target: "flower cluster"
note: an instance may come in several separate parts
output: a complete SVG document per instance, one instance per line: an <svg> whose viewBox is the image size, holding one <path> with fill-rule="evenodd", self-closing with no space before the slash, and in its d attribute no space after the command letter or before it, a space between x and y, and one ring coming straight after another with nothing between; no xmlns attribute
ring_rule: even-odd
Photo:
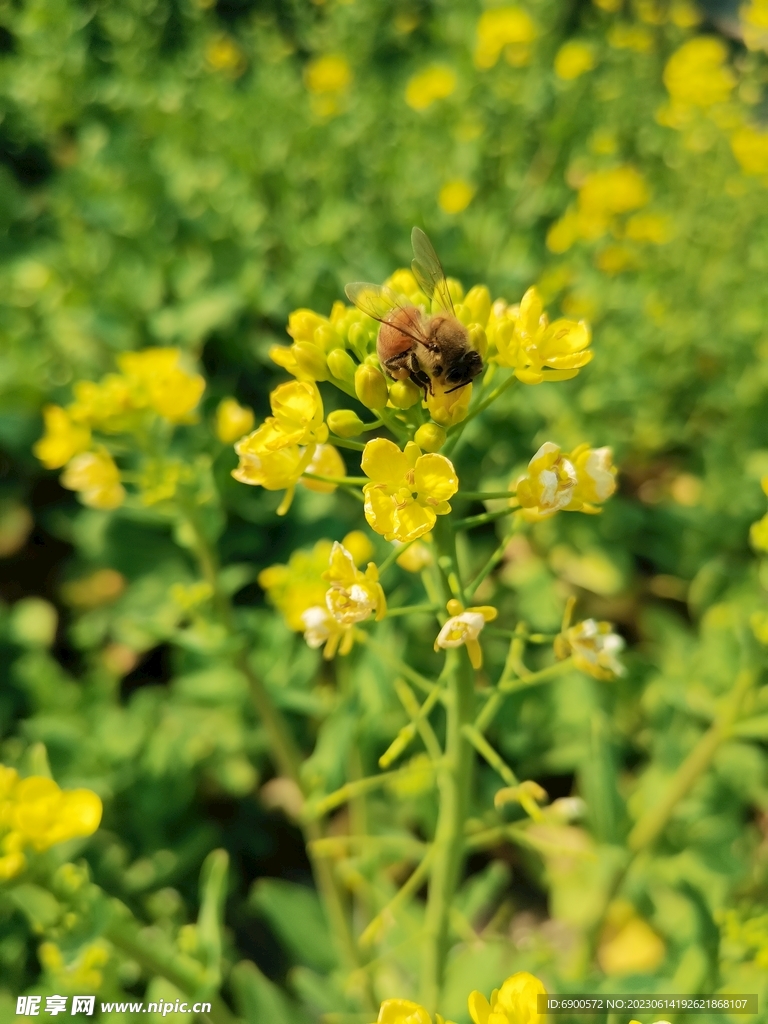
<svg viewBox="0 0 768 1024"><path fill-rule="evenodd" d="M506 979L500 988L493 991L489 1000L485 995L475 989L468 998L468 1008L473 1024L536 1024L539 1018L538 1007L538 995L546 995L546 989L540 980L528 972L517 972ZM425 1007L409 1000L399 999L389 999L382 1002L376 1024L432 1024L432 1017ZM439 1014L435 1014L435 1024L447 1024Z"/></svg>
<svg viewBox="0 0 768 1024"><path fill-rule="evenodd" d="M578 511L594 515L601 510L597 507L612 495L616 488L616 470L612 463L612 453L609 447L594 449L583 443L567 456L554 442L544 442L530 461L526 474L516 481L516 501L532 518L544 518L561 511Z"/></svg>
<svg viewBox="0 0 768 1024"><path fill-rule="evenodd" d="M477 41L474 56L475 65L482 70L494 67L502 53L507 62L514 67L523 67L530 61L531 47L538 34L537 27L525 9L517 6L507 6L484 11L479 20L477 27Z"/></svg>
<svg viewBox="0 0 768 1024"><path fill-rule="evenodd" d="M16 770L0 765L0 881L9 879L19 874L26 866L25 848L42 851L71 838L89 836L99 827L102 811L101 799L88 789L62 791L52 779L36 775L20 780Z"/></svg>
<svg viewBox="0 0 768 1024"><path fill-rule="evenodd" d="M108 435L146 432L152 419L157 417L170 424L190 423L205 387L204 377L182 368L180 350L173 348L149 348L139 352L122 353L117 360L121 373L106 374L99 382L79 381L74 386L74 401L65 408L51 404L43 410L45 433L34 446L34 453L47 469L66 467L61 479L63 486L77 492L82 502L91 508L112 509L119 507L126 499L126 492L120 481L120 473L112 455L104 444L96 444L91 437L94 431Z"/></svg>

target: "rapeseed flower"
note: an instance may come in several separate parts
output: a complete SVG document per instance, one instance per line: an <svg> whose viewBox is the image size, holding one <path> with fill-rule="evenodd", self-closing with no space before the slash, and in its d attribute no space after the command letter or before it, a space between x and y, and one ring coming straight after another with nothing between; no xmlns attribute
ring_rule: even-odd
<svg viewBox="0 0 768 1024"><path fill-rule="evenodd" d="M726 102L736 84L735 75L727 64L728 50L726 44L718 37L701 35L689 40L673 53L667 62L663 74L663 81L674 104L689 107L707 108Z"/></svg>
<svg viewBox="0 0 768 1024"><path fill-rule="evenodd" d="M592 70L596 65L596 59L594 47L588 43L581 40L570 40L561 46L555 57L554 66L555 73L562 81L571 81Z"/></svg>
<svg viewBox="0 0 768 1024"><path fill-rule="evenodd" d="M530 60L531 46L538 34L535 24L529 14L523 8L515 6L507 6L484 11L479 20L477 28L477 41L474 56L475 65L481 69L488 69L495 65L502 53L509 64L515 67L525 66Z"/></svg>
<svg viewBox="0 0 768 1024"><path fill-rule="evenodd" d="M68 411L57 405L46 405L43 410L45 433L33 446L33 452L47 469L57 469L67 464L74 456L88 448L90 441L90 429L73 421Z"/></svg>
<svg viewBox="0 0 768 1024"><path fill-rule="evenodd" d="M514 367L515 375L525 384L539 384L546 380L555 381L569 379L577 375L579 369L591 361L594 352L588 348L592 334L585 322L559 319L550 324L545 313L539 292L535 286L528 289L518 307L509 307L504 317L500 317L489 332L495 343L497 360L502 366Z"/></svg>
<svg viewBox="0 0 768 1024"><path fill-rule="evenodd" d="M572 657L576 667L595 678L602 680L610 680L625 674L626 670L617 657L625 645L623 638L614 632L611 623L597 621L591 618L567 629L557 637L554 647L556 656L561 659Z"/></svg>
<svg viewBox="0 0 768 1024"><path fill-rule="evenodd" d="M539 1019L537 1001L539 995L546 995L546 990L540 980L528 972L517 972L505 980L501 988L493 991L489 1001L483 994L476 990L471 993L468 999L468 1008L473 1024L536 1024Z"/></svg>
<svg viewBox="0 0 768 1024"><path fill-rule="evenodd" d="M466 209L474 196L476 190L470 183L463 179L453 179L443 185L438 195L438 204L443 211L450 215L456 215Z"/></svg>
<svg viewBox="0 0 768 1024"><path fill-rule="evenodd" d="M499 612L492 606L480 606L465 608L456 598L447 602L447 609L451 617L444 623L434 643L434 650L455 648L465 645L471 662L475 669L481 668L483 659L478 637L487 622L495 620Z"/></svg>
<svg viewBox="0 0 768 1024"><path fill-rule="evenodd" d="M69 839L91 835L99 827L102 811L101 799L88 789L64 791L51 779L40 776L33 776L20 780L15 769L0 765L0 880L6 880L19 874L26 865L25 848L31 848L38 852Z"/></svg>
<svg viewBox="0 0 768 1024"><path fill-rule="evenodd" d="M410 441L403 452L392 442L382 437L367 442L362 458L362 470L372 481L364 486L365 514L369 525L388 540L411 541L431 531L438 515L450 513L449 499L457 492L459 483L452 462L437 453L422 455L419 447Z"/></svg>
<svg viewBox="0 0 768 1024"><path fill-rule="evenodd" d="M289 629L299 632L304 630L302 615L306 609L315 605L325 605L325 595L328 588L322 574L327 570L332 547L331 540L320 540L310 549L298 549L291 554L287 565L277 564L262 570L258 577L259 586L266 592L270 601L282 614Z"/></svg>
<svg viewBox="0 0 768 1024"><path fill-rule="evenodd" d="M386 612L386 599L378 577L378 570L373 562L369 563L365 572L357 568L352 554L340 543L334 542L330 555L329 568L322 576L331 584L326 594L326 605L330 613L339 624L347 626L364 621L374 614L377 622L381 620Z"/></svg>
<svg viewBox="0 0 768 1024"><path fill-rule="evenodd" d="M768 132L761 131L750 125L745 125L736 131L731 137L730 141L733 154L745 173L751 175L768 175Z"/></svg>
<svg viewBox="0 0 768 1024"><path fill-rule="evenodd" d="M322 476L339 478L345 476L346 468L338 449L329 444L316 445L312 458L305 468L304 473L310 473ZM337 483L312 479L305 476L301 480L302 485L308 489L320 493L331 493L337 489Z"/></svg>
<svg viewBox="0 0 768 1024"><path fill-rule="evenodd" d="M763 50L768 51L768 2L764 0L752 0L740 8L740 25L742 30L744 42L750 50Z"/></svg>
<svg viewBox="0 0 768 1024"><path fill-rule="evenodd" d="M549 517L559 511L579 511L593 514L599 511L597 506L613 494L616 488L616 470L612 463L611 448L592 449L586 444L579 446L570 454L564 454L554 442L545 442L531 459L527 472L516 484L516 500L524 509L533 510L535 518Z"/></svg>
<svg viewBox="0 0 768 1024"><path fill-rule="evenodd" d="M134 352L126 352L117 357L118 366L131 386L135 408L148 407L172 423L188 422L205 389L205 380L201 375L189 373L179 365L181 354L179 349L156 347Z"/></svg>
<svg viewBox="0 0 768 1024"><path fill-rule="evenodd" d="M342 98L348 91L352 81L352 70L346 58L338 54L327 54L311 61L305 69L304 81L312 100L312 108L315 114L322 118L332 117L340 111Z"/></svg>
<svg viewBox="0 0 768 1024"><path fill-rule="evenodd" d="M219 440L225 444L233 444L240 438L252 431L254 423L254 415L252 409L240 405L235 398L227 397L220 402L216 412L216 433Z"/></svg>
<svg viewBox="0 0 768 1024"><path fill-rule="evenodd" d="M452 69L442 65L433 65L411 77L407 84L405 95L406 103L413 109L417 111L424 111L435 102L448 97L455 92L457 84L457 75Z"/></svg>
<svg viewBox="0 0 768 1024"><path fill-rule="evenodd" d="M91 508L109 510L119 507L125 501L126 493L120 482L119 470L112 457L104 448L95 451L83 452L71 459L61 477L61 482L64 487L77 492L82 503Z"/></svg>
<svg viewBox="0 0 768 1024"><path fill-rule="evenodd" d="M381 1003L376 1024L432 1024L432 1018L426 1008L412 1001L403 999L388 999ZM451 1024L451 1022L445 1021L439 1014L435 1014L435 1024Z"/></svg>
<svg viewBox="0 0 768 1024"><path fill-rule="evenodd" d="M576 204L568 209L563 216L550 227L546 240L548 248L555 253L565 253L577 240L592 241L601 239L610 229L617 233L617 217L647 205L650 198L648 187L641 173L631 165L623 165L613 168L596 171L587 175L578 191Z"/></svg>
<svg viewBox="0 0 768 1024"><path fill-rule="evenodd" d="M444 427L448 427L461 422L466 418L472 395L473 387L472 382L460 388L444 388L433 382L432 391L426 394L426 405L432 420Z"/></svg>

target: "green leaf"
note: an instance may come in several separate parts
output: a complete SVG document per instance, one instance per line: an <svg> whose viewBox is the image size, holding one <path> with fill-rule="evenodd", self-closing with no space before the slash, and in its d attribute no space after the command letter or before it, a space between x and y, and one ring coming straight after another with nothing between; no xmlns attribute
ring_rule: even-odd
<svg viewBox="0 0 768 1024"><path fill-rule="evenodd" d="M229 860L228 854L222 848L211 852L203 863L200 880L200 907L197 924L198 947L200 956L210 975L212 985L218 986L220 979L220 963L222 952L222 926Z"/></svg>
<svg viewBox="0 0 768 1024"><path fill-rule="evenodd" d="M314 890L282 879L265 878L255 882L249 898L250 905L266 918L271 927L290 953L299 963L324 973L330 971L336 964L332 941L320 902Z"/></svg>
<svg viewBox="0 0 768 1024"><path fill-rule="evenodd" d="M23 883L12 888L8 894L9 898L26 916L33 930L39 933L52 926L58 921L62 913L62 907L53 895L46 890L32 883Z"/></svg>
<svg viewBox="0 0 768 1024"><path fill-rule="evenodd" d="M308 1024L308 1020L298 1008L292 1005L284 993L273 983L263 975L256 965L249 961L241 961L231 970L230 981L238 1012L248 1024Z"/></svg>

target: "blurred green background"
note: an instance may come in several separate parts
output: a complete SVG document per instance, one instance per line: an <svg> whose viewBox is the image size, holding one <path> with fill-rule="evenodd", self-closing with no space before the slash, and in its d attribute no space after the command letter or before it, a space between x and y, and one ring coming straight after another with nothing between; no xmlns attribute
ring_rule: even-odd
<svg viewBox="0 0 768 1024"><path fill-rule="evenodd" d="M541 631L557 630L566 596L576 594L582 613L615 622L628 641L628 677L608 686L576 677L514 703L499 728L498 746L522 777L540 780L553 798L580 793L594 810L587 830L607 850L622 846L628 829L711 722L745 655L768 641L768 566L749 544L749 526L766 511L759 480L768 474L768 98L767 15L761 3L693 5L685 0L539 0L496 8L462 0L218 0L5 0L0 15L0 760L32 771L42 743L57 782L94 788L105 801L104 827L87 848L95 879L174 936L196 902L197 877L207 852L223 845L233 861L226 915L230 960L250 959L283 991L274 1020L309 1020L341 1009L323 978L331 971L300 833L262 787L275 773L240 679L205 662L205 636L181 635L168 587L194 578L191 562L160 515L84 510L31 455L45 402L68 403L73 383L111 371L118 352L154 345L177 345L198 359L208 381L198 433L208 430L219 399L232 394L263 418L271 389L286 376L267 355L297 306L327 313L349 279L381 280L410 260L410 228L428 230L449 274L514 302L536 282L553 314L587 318L593 324L595 359L574 381L515 389L472 429L465 458L484 485L502 486L544 440L614 446L621 491L597 518L560 516L511 547L493 600ZM617 904L603 944L637 919L646 960L606 975L703 992L720 983L755 992L768 965L768 693L762 690L748 726L721 746L704 780L682 801L661 849L636 880L634 911ZM254 581L260 569L315 541L360 526L354 502L304 493L287 519L275 520L275 495L234 484L232 451L216 450L212 467L226 515L217 531L221 561L239 567L236 602L254 635L256 662L292 720L308 754L327 719L330 680L311 651L291 638ZM487 888L477 913L503 937L502 963L551 971L566 985L594 976L572 958L571 931L590 924L586 881L512 850L503 859L469 866ZM10 1020L14 995L47 981L33 915L3 903L0 920L0 971ZM445 1010L459 1018L477 972L498 973L488 949L456 963ZM357 713L378 740L400 724L372 683ZM336 723L313 762L330 787L340 783ZM104 983L108 991L140 991L124 963ZM430 817L416 799L403 821ZM481 553L495 543L491 527L477 542Z"/></svg>

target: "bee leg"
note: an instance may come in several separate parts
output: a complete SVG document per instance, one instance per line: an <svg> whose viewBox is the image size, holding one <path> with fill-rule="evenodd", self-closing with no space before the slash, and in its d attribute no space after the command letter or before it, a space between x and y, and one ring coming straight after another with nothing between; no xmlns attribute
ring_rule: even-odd
<svg viewBox="0 0 768 1024"><path fill-rule="evenodd" d="M392 357L383 362L384 368L391 378L398 380L408 379L410 371L409 365L407 357L408 353L404 353Z"/></svg>

